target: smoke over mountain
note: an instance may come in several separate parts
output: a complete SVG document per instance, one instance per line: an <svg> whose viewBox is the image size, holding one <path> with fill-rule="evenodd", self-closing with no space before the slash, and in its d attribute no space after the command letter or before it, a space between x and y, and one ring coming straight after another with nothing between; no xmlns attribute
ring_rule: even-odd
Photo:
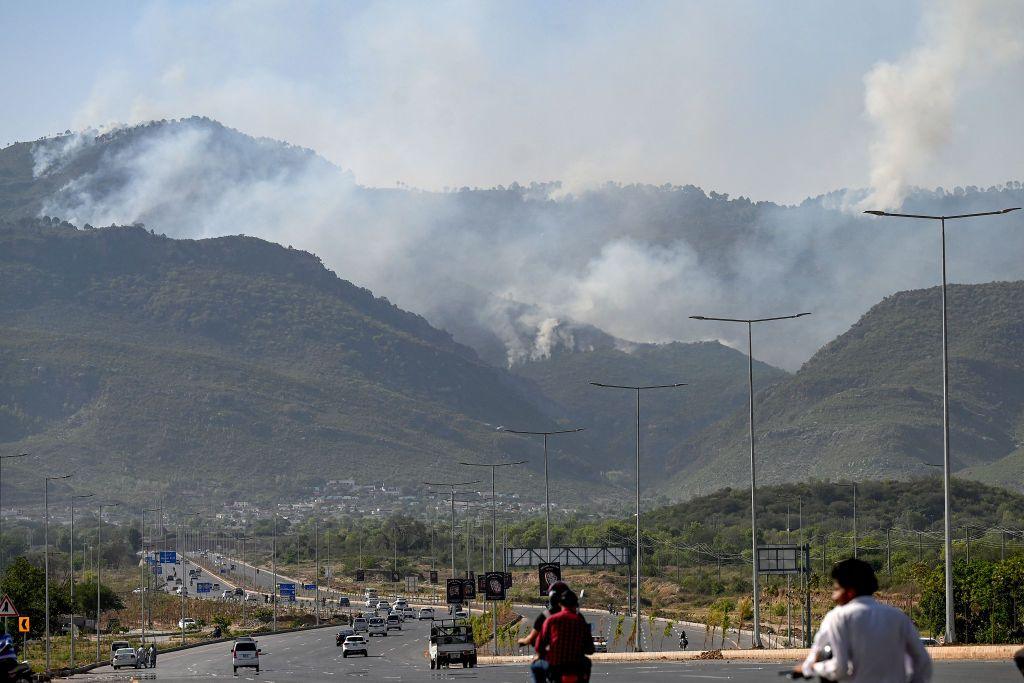
<svg viewBox="0 0 1024 683"><path fill-rule="evenodd" d="M921 226L896 226L842 211L846 193L820 197L793 208L706 192L692 186L608 185L571 195L556 183L444 192L368 188L310 151L267 140L255 140L204 118L114 130L104 135L66 136L33 145L35 169L40 180L64 178L61 188L46 199L41 211L80 224L139 223L177 238L248 234L313 251L340 275L421 314L496 361L513 363L565 349L580 350L638 342L719 338L732 345L746 345L743 329L691 321L687 315L757 316L812 311L814 316L758 330L755 353L763 360L792 368L850 325L874 302L893 291L933 285L937 275L935 236ZM951 277L958 282L1024 278L1022 219L1012 215L989 223L959 225L950 236ZM1022 201L1019 182L1005 187L911 194L906 206L969 209Z"/></svg>
<svg viewBox="0 0 1024 683"><path fill-rule="evenodd" d="M984 2L958 2L950 0L926 5L925 23L919 46L897 61L880 63L865 76L865 109L877 132L870 146L871 169L870 174L871 195L861 204L865 208L895 209L901 205L907 194L912 180L953 138L956 108L962 98L989 96L971 88L971 81L1021 60L1024 55L1024 42L1019 31L1024 24L1024 5L1016 0L991 0Z"/></svg>

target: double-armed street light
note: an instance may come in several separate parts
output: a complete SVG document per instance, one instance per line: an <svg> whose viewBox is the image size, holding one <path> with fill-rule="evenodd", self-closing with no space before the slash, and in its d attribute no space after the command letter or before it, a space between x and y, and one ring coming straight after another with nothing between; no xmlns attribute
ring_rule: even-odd
<svg viewBox="0 0 1024 683"><path fill-rule="evenodd" d="M147 512L163 512L163 507L155 507L153 508L142 508L141 522L142 526L141 530L142 534L141 538L142 554L141 587L141 613L142 617L141 634L142 645L145 646L146 628L146 604L145 600L147 581L147 576L149 569L149 565L145 532L146 531L145 516Z"/></svg>
<svg viewBox="0 0 1024 683"><path fill-rule="evenodd" d="M497 431L520 435L543 436L544 454L545 501L546 561L551 562L550 513L549 468L548 460L548 440L550 436L557 435L576 433L584 431L582 427L566 430L544 431L534 431L516 430L501 426L499 426Z"/></svg>
<svg viewBox="0 0 1024 683"><path fill-rule="evenodd" d="M44 619L45 625L45 661L46 671L50 671L50 657L51 653L50 640L49 582L49 553L48 530L49 523L48 502L48 485L50 481L62 480L72 478L72 474L58 476L44 477L44 592L45 596L44 603L45 615Z"/></svg>
<svg viewBox="0 0 1024 683"><path fill-rule="evenodd" d="M75 510L75 500L91 498L96 494L93 493L71 496L71 514L70 537L70 560L69 564L71 580L70 585L71 619L70 634L70 667L74 669L75 663L75 638L74 609L75 601L74 597L75 583L74 554L74 532ZM83 572L84 570L84 557L85 553L83 549Z"/></svg>
<svg viewBox="0 0 1024 683"><path fill-rule="evenodd" d="M635 619L637 624L640 624L641 597L640 595L641 567L640 490L640 464L641 444L640 397L642 391L648 390L678 388L686 386L686 383L678 383L659 385L617 385L591 381L590 384L596 387L635 391L636 418L635 422L636 428L635 486L636 572ZM634 651L641 651L640 637L638 636L633 643Z"/></svg>
<svg viewBox="0 0 1024 683"><path fill-rule="evenodd" d="M529 461L523 460L518 461L491 463L476 463L462 462L461 465L473 467L485 467L490 468L491 472L492 525L491 553L492 557L491 568L492 572L496 571L496 501L495 478L495 470L499 467L509 467L524 464ZM497 609L492 609L494 656L498 655L497 644Z"/></svg>
<svg viewBox="0 0 1024 683"><path fill-rule="evenodd" d="M456 489L459 487L480 483L480 480L464 482L424 482L424 485L431 486L450 487L451 493L451 578L456 578L455 565L455 501Z"/></svg>
<svg viewBox="0 0 1024 683"><path fill-rule="evenodd" d="M96 623L95 628L97 641L96 656L96 663L99 664L101 660L101 650L100 646L101 636L100 626L101 608L101 576L102 554L102 524L103 508L117 507L121 503L100 503L97 508L97 550L96 573L97 588L96 597Z"/></svg>
<svg viewBox="0 0 1024 683"><path fill-rule="evenodd" d="M877 210L869 210L864 213L876 216L938 221L940 225L941 293L942 393L944 524L945 639L946 644L956 643L952 566L952 540L949 430L948 371L947 302L947 266L945 220L955 220L987 216L1005 215L1022 207L1013 207L994 211L954 215L933 215L900 213Z"/></svg>
<svg viewBox="0 0 1024 683"><path fill-rule="evenodd" d="M752 555L753 612L753 625L752 648L763 648L760 632L760 605L759 570L757 552L756 472L754 424L753 358L752 349L752 325L758 323L794 319L810 315L809 311L798 314L754 319L744 319L702 316L697 315L689 317L696 320L741 323L746 324L748 335L748 380L749 402L749 435L751 494L751 516L752 528L751 533Z"/></svg>

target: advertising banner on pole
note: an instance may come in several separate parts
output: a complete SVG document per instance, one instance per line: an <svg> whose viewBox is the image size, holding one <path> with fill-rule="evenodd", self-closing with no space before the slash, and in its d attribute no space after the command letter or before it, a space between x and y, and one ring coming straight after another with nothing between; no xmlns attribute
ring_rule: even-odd
<svg viewBox="0 0 1024 683"><path fill-rule="evenodd" d="M437 570L431 570L429 573L429 582L435 585L439 583L439 576Z"/></svg>
<svg viewBox="0 0 1024 683"><path fill-rule="evenodd" d="M462 579L447 579L446 586L446 600L447 604L459 604L463 601L462 588Z"/></svg>
<svg viewBox="0 0 1024 683"><path fill-rule="evenodd" d="M561 573L559 563L543 563L538 566L539 592L541 597L547 596L550 590L550 586L557 581L561 580Z"/></svg>
<svg viewBox="0 0 1024 683"><path fill-rule="evenodd" d="M506 576L504 572L489 572L484 576L485 582L484 593L485 599L491 601L504 601L506 598L505 580Z"/></svg>

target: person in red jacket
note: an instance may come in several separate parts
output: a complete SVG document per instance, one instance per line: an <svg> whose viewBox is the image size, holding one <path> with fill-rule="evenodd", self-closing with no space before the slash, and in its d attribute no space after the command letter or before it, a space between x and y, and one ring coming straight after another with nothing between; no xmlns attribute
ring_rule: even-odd
<svg viewBox="0 0 1024 683"><path fill-rule="evenodd" d="M589 625L578 611L579 605L577 595L568 589L561 595L562 610L545 620L537 644L538 655L547 661L549 669L549 679L553 681L564 681L563 677L570 677L576 681L589 681L591 662L586 656L594 652L592 636Z"/></svg>

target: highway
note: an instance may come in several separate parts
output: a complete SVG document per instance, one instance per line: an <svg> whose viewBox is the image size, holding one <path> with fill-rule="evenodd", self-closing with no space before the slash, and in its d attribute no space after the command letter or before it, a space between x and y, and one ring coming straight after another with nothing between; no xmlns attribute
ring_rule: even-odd
<svg viewBox="0 0 1024 683"><path fill-rule="evenodd" d="M406 681L459 680L520 682L530 680L524 665L501 665L431 671L424 655L427 643L428 622L408 621L401 633L393 631L388 637L376 637L370 640L370 656L343 659L335 641L336 627L259 637L258 642L261 651L261 672L243 669L236 677L232 675L229 643L220 643L162 655L155 670L122 670L114 673L108 666L72 678L81 681L132 680L191 681L224 678L264 683L341 681L356 678L372 681ZM656 662L596 663L593 680L629 680L656 683L663 681L730 681L748 683L781 680L776 673L784 666L777 663L710 661ZM956 663L938 662L934 683L951 683L975 679L987 683L1020 682L1020 676L1010 662L997 663L983 662Z"/></svg>

